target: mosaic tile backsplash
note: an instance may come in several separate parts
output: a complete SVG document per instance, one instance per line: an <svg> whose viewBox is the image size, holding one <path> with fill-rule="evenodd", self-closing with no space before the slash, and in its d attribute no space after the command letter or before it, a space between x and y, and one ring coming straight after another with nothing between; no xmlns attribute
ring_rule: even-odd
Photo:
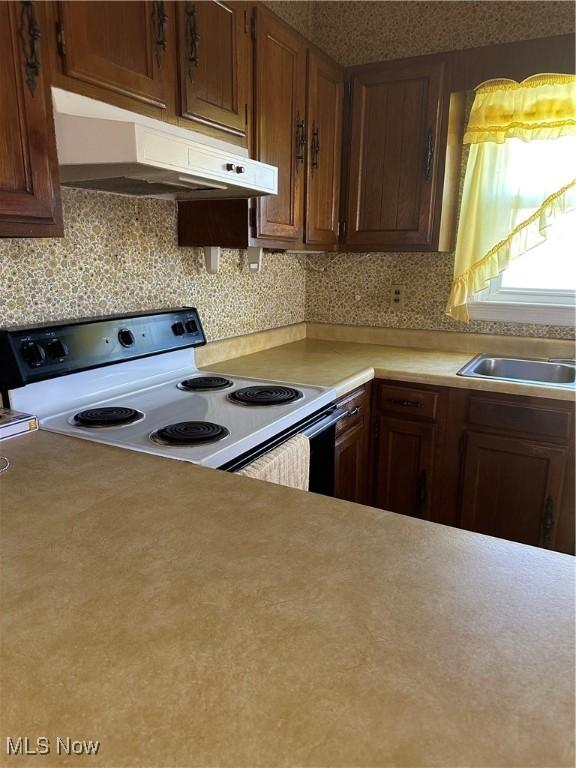
<svg viewBox="0 0 576 768"><path fill-rule="evenodd" d="M339 323L396 328L426 329L478 333L570 339L574 338L574 328L538 325L477 321L462 323L444 315L453 272L453 255L437 253L357 253L308 256L309 271L307 275L306 300L306 319L311 322ZM405 302L402 311L394 311L390 305L391 285L403 285L405 289Z"/></svg>
<svg viewBox="0 0 576 768"><path fill-rule="evenodd" d="M248 333L303 321L305 311L305 272L299 260L289 254L264 254L262 271L257 274L250 273L243 251L223 251L220 272L214 276L206 272L201 250L177 247L174 203L157 200L144 200L63 188L65 237L61 239L0 239L0 324L14 324L181 305L192 305L198 307L209 340Z"/></svg>

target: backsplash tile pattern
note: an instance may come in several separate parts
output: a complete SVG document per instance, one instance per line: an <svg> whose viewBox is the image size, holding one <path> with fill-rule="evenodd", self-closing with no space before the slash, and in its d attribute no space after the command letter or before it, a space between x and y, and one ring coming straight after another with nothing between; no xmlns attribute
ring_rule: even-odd
<svg viewBox="0 0 576 768"><path fill-rule="evenodd" d="M308 256L306 317L309 322L339 323L380 327L438 330L462 332L569 339L574 338L574 328L512 323L477 321L462 323L446 316L445 309L453 272L453 255L437 253L358 253ZM393 284L403 285L405 289L405 304L401 311L394 311L390 305L390 291Z"/></svg>
<svg viewBox="0 0 576 768"><path fill-rule="evenodd" d="M312 26L314 41L328 53L345 66L512 41L574 32L574 2L559 0L496 0L492 1L460 0L402 0L339 2L327 0L313 3Z"/></svg>
<svg viewBox="0 0 576 768"><path fill-rule="evenodd" d="M216 276L206 273L200 249L177 247L174 203L166 201L137 199L63 188L65 237L61 239L0 239L0 324L14 324L129 311L185 304L198 306L209 340L248 333L303 321L305 309L305 272L296 257L276 253L264 255L262 271L257 274L250 273L243 251L223 250L220 271Z"/></svg>

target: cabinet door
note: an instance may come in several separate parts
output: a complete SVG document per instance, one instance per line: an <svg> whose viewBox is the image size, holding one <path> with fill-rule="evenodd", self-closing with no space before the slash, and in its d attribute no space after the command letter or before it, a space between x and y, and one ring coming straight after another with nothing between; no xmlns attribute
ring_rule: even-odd
<svg viewBox="0 0 576 768"><path fill-rule="evenodd" d="M336 425L335 466L335 486L334 495L338 498L368 505L371 501L369 484L370 472L369 460L370 438L371 385L366 384L343 397L337 402L337 406L346 410L348 415Z"/></svg>
<svg viewBox="0 0 576 768"><path fill-rule="evenodd" d="M194 123L191 127L200 128L207 126L225 133L225 138L246 145L249 116L251 60L250 18L251 6L243 2L218 2L214 0L177 2L179 51L179 73L181 104L181 115Z"/></svg>
<svg viewBox="0 0 576 768"><path fill-rule="evenodd" d="M45 32L43 3L1 2L0 7L0 50L3 54L0 75L0 236L58 236L63 234L57 170L56 151L50 94L45 81L45 61L40 48L40 35Z"/></svg>
<svg viewBox="0 0 576 768"><path fill-rule="evenodd" d="M59 2L56 8L59 33L59 51L64 82L58 84L68 88L75 80L75 89L88 96L161 117L168 111L174 112L175 94L175 28L173 4L157 0L150 2L97 2L76 0L75 2Z"/></svg>
<svg viewBox="0 0 576 768"><path fill-rule="evenodd" d="M567 457L567 448L544 444L533 440L470 432L467 437L462 490L461 526L466 529L531 545L554 548L558 516Z"/></svg>
<svg viewBox="0 0 576 768"><path fill-rule="evenodd" d="M369 490L368 486L369 474L368 452L369 448L369 431L361 425L357 426L345 432L341 437L337 438L335 446L335 490L334 494L336 498L363 504L369 504Z"/></svg>
<svg viewBox="0 0 576 768"><path fill-rule="evenodd" d="M306 243L321 246L334 246L338 239L342 111L343 91L343 71L328 59L315 51L310 50L308 56L308 98L307 109L308 153L306 199Z"/></svg>
<svg viewBox="0 0 576 768"><path fill-rule="evenodd" d="M278 195L258 199L255 236L260 239L276 241L279 247L287 247L303 238L303 198L306 148L305 101L306 81L306 48L304 40L293 30L264 8L257 7L255 13L255 155L258 160L278 167Z"/></svg>
<svg viewBox="0 0 576 768"><path fill-rule="evenodd" d="M441 56L364 68L352 76L351 85L352 91L349 159L346 245L358 250L362 248L388 250L434 250L438 246L448 104L446 65Z"/></svg>
<svg viewBox="0 0 576 768"><path fill-rule="evenodd" d="M378 416L375 445L374 484L375 506L390 511L425 519L429 519L431 512L431 493L433 486L433 476L437 426L433 424L384 416Z"/></svg>

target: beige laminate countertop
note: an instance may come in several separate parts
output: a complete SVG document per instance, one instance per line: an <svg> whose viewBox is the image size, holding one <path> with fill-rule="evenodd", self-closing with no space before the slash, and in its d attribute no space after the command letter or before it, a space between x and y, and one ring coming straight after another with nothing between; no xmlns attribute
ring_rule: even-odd
<svg viewBox="0 0 576 768"><path fill-rule="evenodd" d="M3 442L0 450L12 463L0 478L1 572L0 765L148 766L153 767L396 766L555 768L573 765L574 621L573 558L187 464L42 432ZM49 737L52 751L46 756L15 757L6 755L6 737ZM100 740L97 756L67 757L56 754L57 739Z"/></svg>
<svg viewBox="0 0 576 768"><path fill-rule="evenodd" d="M576 394L574 390L518 383L462 377L456 372L474 357L474 353L435 350L311 339L304 339L295 342L205 366L208 370L251 377L306 384L313 384L334 387L338 395L344 394L359 385L375 377L412 382L533 396L572 401Z"/></svg>

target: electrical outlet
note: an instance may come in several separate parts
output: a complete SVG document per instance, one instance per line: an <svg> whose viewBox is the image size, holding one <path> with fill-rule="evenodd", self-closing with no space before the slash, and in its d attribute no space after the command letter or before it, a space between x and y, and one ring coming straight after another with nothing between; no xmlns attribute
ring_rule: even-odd
<svg viewBox="0 0 576 768"><path fill-rule="evenodd" d="M404 308L405 300L405 285L391 285L390 294L390 303L391 309L396 311L400 310Z"/></svg>

